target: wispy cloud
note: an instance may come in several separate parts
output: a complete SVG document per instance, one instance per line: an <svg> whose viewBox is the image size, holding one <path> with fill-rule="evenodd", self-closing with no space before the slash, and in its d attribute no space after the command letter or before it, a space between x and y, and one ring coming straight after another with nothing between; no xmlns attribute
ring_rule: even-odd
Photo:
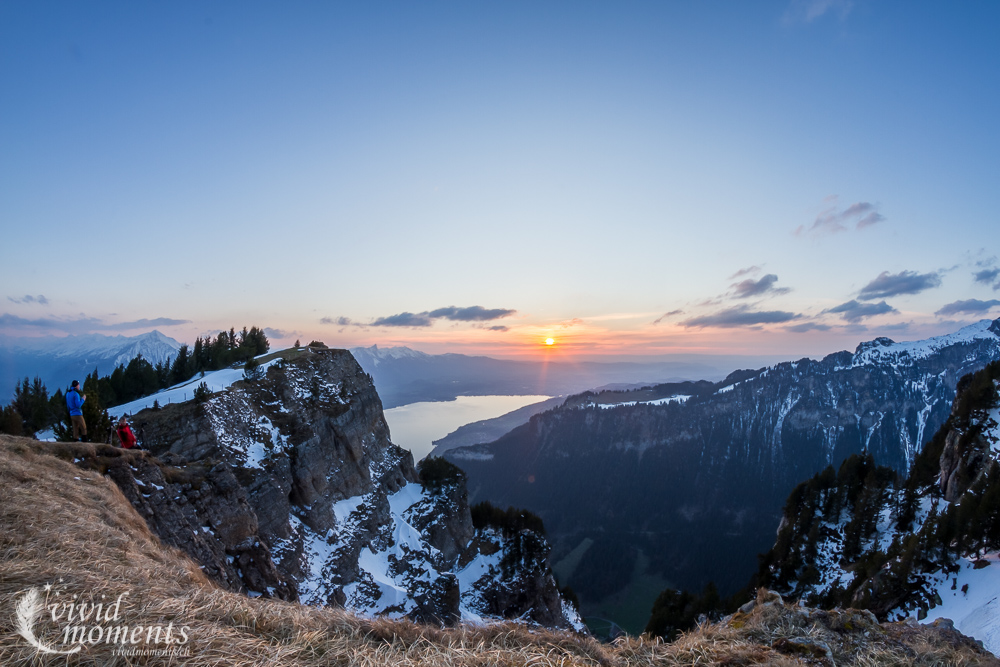
<svg viewBox="0 0 1000 667"><path fill-rule="evenodd" d="M192 323L190 320L184 320L161 317L153 319L142 319L129 322L110 324L105 324L104 327L110 330L127 330L144 328L162 326L173 326Z"/></svg>
<svg viewBox="0 0 1000 667"><path fill-rule="evenodd" d="M8 300L14 303L21 304L32 304L49 305L49 300L43 295L39 294L34 296L30 295L26 295L20 298L8 296Z"/></svg>
<svg viewBox="0 0 1000 667"><path fill-rule="evenodd" d="M290 338L294 336L300 336L302 332L294 331L288 331L266 327L263 330L267 337L277 339L281 339Z"/></svg>
<svg viewBox="0 0 1000 667"><path fill-rule="evenodd" d="M737 306L732 308L725 309L706 315L690 318L681 322L682 326L689 328L699 327L700 328L709 327L730 328L758 326L764 324L782 323L798 319L800 315L785 311L755 311L746 306Z"/></svg>
<svg viewBox="0 0 1000 667"><path fill-rule="evenodd" d="M336 318L328 317L324 317L320 319L320 324L329 324L341 326L347 326L353 324L352 320L347 317L341 316Z"/></svg>
<svg viewBox="0 0 1000 667"><path fill-rule="evenodd" d="M675 316L683 314L684 311L680 309L676 309L663 314L651 324L657 325L664 320Z"/></svg>
<svg viewBox="0 0 1000 667"><path fill-rule="evenodd" d="M974 273L974 280L978 283L989 284L993 283L992 286L994 290L1000 290L1000 268L992 268L990 269L984 269Z"/></svg>
<svg viewBox="0 0 1000 667"><path fill-rule="evenodd" d="M829 325L816 322L804 322L799 324L787 326L784 330L796 333L805 333L811 331L827 331L833 328Z"/></svg>
<svg viewBox="0 0 1000 667"><path fill-rule="evenodd" d="M783 294L790 292L790 288L777 288L773 286L777 282L778 278L775 274L768 274L757 280L749 278L731 285L734 290L736 298L746 298L768 294L774 295Z"/></svg>
<svg viewBox="0 0 1000 667"><path fill-rule="evenodd" d="M729 279L732 280L741 277L745 275L752 275L760 272L762 268L756 265L753 265L748 267L740 269L730 276L729 275Z"/></svg>
<svg viewBox="0 0 1000 667"><path fill-rule="evenodd" d="M866 318L889 313L899 312L884 301L877 303L863 303L856 300L852 300L834 307L823 312L830 313L841 314L846 321L854 323Z"/></svg>
<svg viewBox="0 0 1000 667"><path fill-rule="evenodd" d="M921 274L911 271L903 271L897 274L891 274L885 271L861 289L857 297L863 300L870 300L878 298L886 298L901 295L915 294L940 286L941 282L940 274L936 272Z"/></svg>
<svg viewBox="0 0 1000 667"><path fill-rule="evenodd" d="M86 333L96 331L124 331L189 324L191 320L182 320L162 317L151 319L142 319L125 322L109 322L96 318L81 316L74 318L24 318L7 313L0 314L0 328L23 331L45 331L72 334Z"/></svg>
<svg viewBox="0 0 1000 667"><path fill-rule="evenodd" d="M1000 300L992 300L984 301L976 299L969 299L956 301L948 304L939 309L935 314L939 316L949 316L962 313L975 314L979 314L984 313L1000 305Z"/></svg>
<svg viewBox="0 0 1000 667"><path fill-rule="evenodd" d="M816 218L811 226L800 225L793 233L798 236L822 236L846 231L852 226L857 230L862 230L875 225L886 219L878 212L877 205L867 202L857 202L841 210L836 196L827 199L828 205Z"/></svg>

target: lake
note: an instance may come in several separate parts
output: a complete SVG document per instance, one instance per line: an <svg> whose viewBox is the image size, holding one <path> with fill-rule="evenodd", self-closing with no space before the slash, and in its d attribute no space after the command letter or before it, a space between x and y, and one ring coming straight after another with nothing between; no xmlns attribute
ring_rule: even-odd
<svg viewBox="0 0 1000 667"><path fill-rule="evenodd" d="M482 420L495 418L524 406L543 401L551 397L538 395L490 395L486 396L461 396L453 401L429 402L418 402L390 409L384 412L390 431L392 442L411 451L415 462L426 456L433 448L432 441L442 438L463 425Z"/></svg>

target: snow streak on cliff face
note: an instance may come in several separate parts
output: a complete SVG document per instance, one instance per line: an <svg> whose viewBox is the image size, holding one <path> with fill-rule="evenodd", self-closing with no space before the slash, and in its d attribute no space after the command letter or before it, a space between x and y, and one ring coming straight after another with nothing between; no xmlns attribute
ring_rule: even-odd
<svg viewBox="0 0 1000 667"><path fill-rule="evenodd" d="M444 455L468 473L475 500L525 507L543 517L558 558L566 557L587 540L593 541L576 570L588 576L569 575L567 582L583 599L603 596L622 582L610 581L594 587L595 576L614 568L629 572L647 557L652 570L681 589L701 591L709 581L730 592L744 586L755 568L757 554L771 547L783 502L795 485L829 465L838 466L852 455L870 453L876 463L906 474L929 438L947 420L959 378L1000 358L1000 321L984 321L947 336L915 343L895 343L885 338L861 344L854 353L843 351L819 360L804 359L755 370L734 371L727 379L702 391L685 391L686 400L657 403L622 400L619 405L595 407L593 398L569 397L564 406L541 414L492 443L452 449Z"/></svg>
<svg viewBox="0 0 1000 667"><path fill-rule="evenodd" d="M259 381L236 379L229 370L204 376L215 393L203 403L171 403L158 410L140 410L133 421L142 426L150 450L173 462L222 461L239 481L258 527L255 538L268 549L266 555L278 577L305 603L343 605L358 612L447 623L514 617L549 626L570 627L575 619L566 613L545 559L549 550L543 539L537 558L508 563L490 580L459 575L479 559L509 549L525 536L509 534L495 540L473 527L463 477L428 483L415 470L411 454L391 443L381 404L369 377L346 350L284 352L262 365L267 371ZM519 600L509 604L481 586L506 588ZM273 595L275 586L243 583L250 594Z"/></svg>

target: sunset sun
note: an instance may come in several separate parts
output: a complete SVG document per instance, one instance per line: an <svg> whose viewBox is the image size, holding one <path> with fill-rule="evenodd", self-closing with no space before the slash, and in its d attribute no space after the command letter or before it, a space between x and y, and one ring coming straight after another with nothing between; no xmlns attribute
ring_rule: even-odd
<svg viewBox="0 0 1000 667"><path fill-rule="evenodd" d="M546 338L544 342L546 346L550 346L554 345L555 341L553 338Z"/></svg>

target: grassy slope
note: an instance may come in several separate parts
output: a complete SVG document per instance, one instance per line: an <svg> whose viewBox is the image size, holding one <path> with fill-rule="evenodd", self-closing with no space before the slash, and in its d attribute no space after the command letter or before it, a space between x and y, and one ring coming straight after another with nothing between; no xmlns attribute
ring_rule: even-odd
<svg viewBox="0 0 1000 667"><path fill-rule="evenodd" d="M920 664L997 664L934 629L866 626L869 637L827 627L784 605L763 605L724 624L705 626L672 644L630 638L610 646L569 634L530 630L513 624L443 630L400 621L362 619L341 610L312 608L278 601L247 598L220 590L183 554L162 545L113 484L94 471L86 471L55 455L70 459L94 453L91 445L53 445L0 435L0 665L145 665L178 664L229 666L242 665L622 665L759 664L780 665L819 664L777 642L783 637L813 636L831 644L839 665ZM67 595L112 600L129 591L123 621L133 624L189 626L191 658L118 657L103 643L69 657L38 654L15 632L13 611L28 589L54 583ZM53 643L56 629L45 618L33 627Z"/></svg>

